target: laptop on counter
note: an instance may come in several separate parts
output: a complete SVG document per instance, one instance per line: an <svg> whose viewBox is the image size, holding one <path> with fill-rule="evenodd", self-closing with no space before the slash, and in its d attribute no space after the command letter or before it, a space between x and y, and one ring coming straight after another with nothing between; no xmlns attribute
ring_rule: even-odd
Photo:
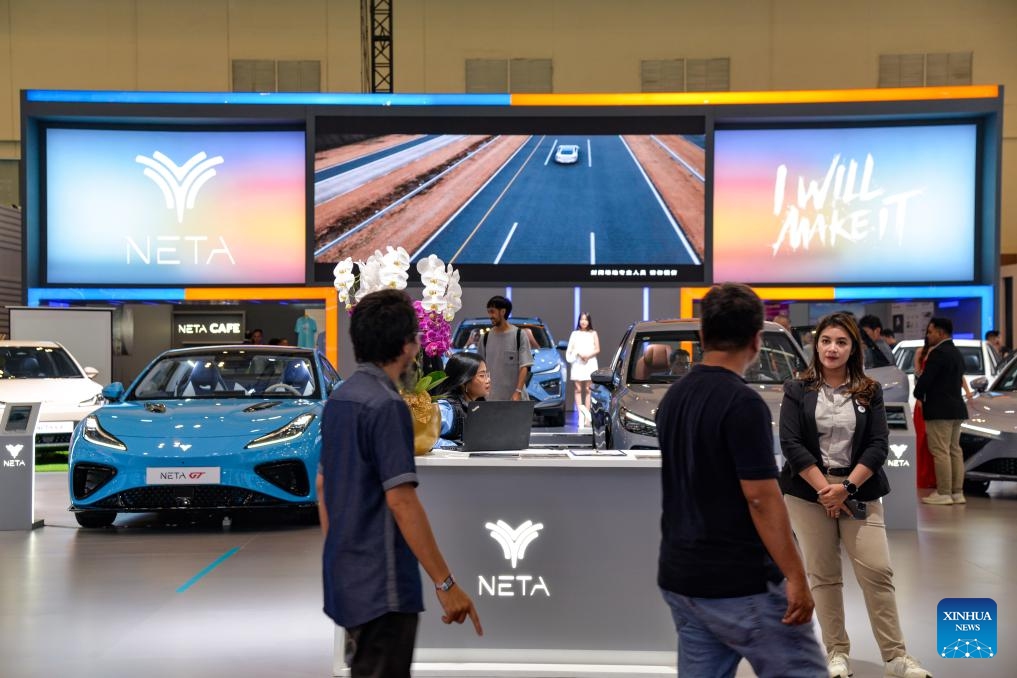
<svg viewBox="0 0 1017 678"><path fill-rule="evenodd" d="M467 403L463 434L463 450L470 452L499 451L515 451L528 449L535 402L531 400L524 401L478 401Z"/></svg>

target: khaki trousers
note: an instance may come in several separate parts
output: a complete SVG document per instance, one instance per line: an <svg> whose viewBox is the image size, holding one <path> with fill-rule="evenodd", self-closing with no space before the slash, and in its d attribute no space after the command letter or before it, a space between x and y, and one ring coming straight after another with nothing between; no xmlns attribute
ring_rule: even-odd
<svg viewBox="0 0 1017 678"><path fill-rule="evenodd" d="M960 446L960 426L963 420L926 420L925 425L929 449L933 459L936 476L937 492L944 495L959 494L963 492L964 472L964 463L962 450Z"/></svg>
<svg viewBox="0 0 1017 678"><path fill-rule="evenodd" d="M821 504L786 495L785 500L795 534L801 549L827 653L838 652L850 654L850 643L845 624L841 552L840 547L843 542L863 595L872 630L884 662L907 653L900 625L881 501L867 502L868 515L864 521L849 517L830 518ZM829 482L842 482L843 478L831 477Z"/></svg>

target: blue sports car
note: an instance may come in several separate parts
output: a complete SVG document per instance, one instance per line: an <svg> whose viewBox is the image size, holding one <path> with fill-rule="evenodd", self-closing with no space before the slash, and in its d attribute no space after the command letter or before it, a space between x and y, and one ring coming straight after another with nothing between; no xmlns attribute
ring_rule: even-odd
<svg viewBox="0 0 1017 678"><path fill-rule="evenodd" d="M242 509L268 507L311 507L316 501L314 482L321 448L320 417L328 395L342 380L321 353L308 349L271 346L238 345L169 350L154 359L126 391L121 383L110 384L102 393L110 402L82 420L72 435L69 460L70 508L81 527L109 527L120 513L200 510L228 513Z"/></svg>

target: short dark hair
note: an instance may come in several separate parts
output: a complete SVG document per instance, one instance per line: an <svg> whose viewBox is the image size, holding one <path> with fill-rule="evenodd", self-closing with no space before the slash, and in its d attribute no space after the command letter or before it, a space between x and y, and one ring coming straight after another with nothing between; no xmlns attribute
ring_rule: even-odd
<svg viewBox="0 0 1017 678"><path fill-rule="evenodd" d="M489 299L486 305L486 308L494 308L506 311L506 317L511 316L512 306L512 302L504 296L496 295Z"/></svg>
<svg viewBox="0 0 1017 678"><path fill-rule="evenodd" d="M988 341L995 338L1000 336L1000 331L992 329L985 332L984 339Z"/></svg>
<svg viewBox="0 0 1017 678"><path fill-rule="evenodd" d="M704 350L735 351L748 347L759 332L763 329L764 309L762 301L754 291L744 284L728 282L713 286L701 301L701 330Z"/></svg>
<svg viewBox="0 0 1017 678"><path fill-rule="evenodd" d="M866 328L872 330L878 330L882 331L882 324L880 319L876 316L871 314L866 314L857 323L860 328Z"/></svg>
<svg viewBox="0 0 1017 678"><path fill-rule="evenodd" d="M594 328L591 314L585 311L580 313L577 319L576 328L577 330L581 329L580 326L581 319L585 316L588 322L588 330L593 330Z"/></svg>
<svg viewBox="0 0 1017 678"><path fill-rule="evenodd" d="M885 338L896 338L894 330L887 328L883 328L881 331L881 335Z"/></svg>
<svg viewBox="0 0 1017 678"><path fill-rule="evenodd" d="M403 351L405 344L414 340L418 327L417 315L409 296L401 290L387 289L368 294L356 304L352 313L349 331L353 346L356 361L364 363L387 364L398 358Z"/></svg>
<svg viewBox="0 0 1017 678"><path fill-rule="evenodd" d="M953 324L951 319L943 317L932 317L929 322L929 325L935 327L949 336L953 336Z"/></svg>

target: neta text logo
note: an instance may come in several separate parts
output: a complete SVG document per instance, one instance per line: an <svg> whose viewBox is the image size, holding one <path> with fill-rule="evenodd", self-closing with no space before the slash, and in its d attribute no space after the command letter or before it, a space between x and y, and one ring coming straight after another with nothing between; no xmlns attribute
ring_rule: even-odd
<svg viewBox="0 0 1017 678"><path fill-rule="evenodd" d="M27 466L24 460L17 457L24 448L24 444L6 444L5 447L11 458L10 460L4 459L3 462L3 466L10 468Z"/></svg>
<svg viewBox="0 0 1017 678"><path fill-rule="evenodd" d="M894 457L886 460L886 465L892 467L906 467L910 466L909 461L902 457L907 450L908 446L907 444L890 444L889 447Z"/></svg>
<svg viewBox="0 0 1017 678"><path fill-rule="evenodd" d="M478 596L488 595L502 597L531 597L541 590L548 598L550 594L543 577L517 573L511 574L493 575L487 578L482 575L478 575ZM534 523L529 519L514 529L501 519L495 523L487 522L484 527L490 531L490 536L501 545L505 559L510 561L512 569L516 569L519 560L524 558L527 546L539 536L539 531L544 527L542 523Z"/></svg>
<svg viewBox="0 0 1017 678"><path fill-rule="evenodd" d="M937 638L941 657L966 659L995 657L997 649L997 606L994 600L987 598L952 598L941 600L937 608Z"/></svg>

